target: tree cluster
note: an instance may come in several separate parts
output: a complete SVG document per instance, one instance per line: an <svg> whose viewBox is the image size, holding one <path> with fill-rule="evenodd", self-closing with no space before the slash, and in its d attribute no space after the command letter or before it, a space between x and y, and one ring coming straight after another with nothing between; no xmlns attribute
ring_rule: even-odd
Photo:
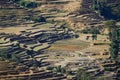
<svg viewBox="0 0 120 80"><path fill-rule="evenodd" d="M111 34L111 39L110 50L110 54L112 58L116 61L117 61L119 49L120 37L120 30L119 29L115 29Z"/></svg>
<svg viewBox="0 0 120 80"><path fill-rule="evenodd" d="M92 9L98 11L99 14L103 16L107 19L111 19L120 20L120 7L119 3L120 5L120 0L115 0L112 2L109 1L111 0L93 0L93 2Z"/></svg>
<svg viewBox="0 0 120 80"><path fill-rule="evenodd" d="M109 34L109 38L111 42L110 46L110 50L109 48L110 51L110 54L113 60L114 59L116 61L117 61L119 49L120 39L120 30L116 25L116 21L114 20L110 20L106 22L105 25L108 29L109 33L107 34Z"/></svg>

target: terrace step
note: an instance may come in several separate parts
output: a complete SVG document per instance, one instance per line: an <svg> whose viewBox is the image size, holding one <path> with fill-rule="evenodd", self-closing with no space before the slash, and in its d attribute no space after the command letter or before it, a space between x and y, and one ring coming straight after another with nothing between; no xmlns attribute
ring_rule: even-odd
<svg viewBox="0 0 120 80"><path fill-rule="evenodd" d="M16 75L12 75L0 76L0 79L4 79L6 80L10 79L8 80L17 79L23 80L28 79L32 80L37 79L35 80L39 79L44 80L42 79L50 80L54 79L52 80L56 80L65 78L67 78L62 75L59 75L55 73L50 72L52 71L43 72L45 71L41 71L36 73L30 74L31 73L26 74ZM51 77L52 77L53 78L51 78Z"/></svg>
<svg viewBox="0 0 120 80"><path fill-rule="evenodd" d="M45 43L44 42L42 46L38 46L33 49L34 51L38 51L49 48L51 46L49 44Z"/></svg>

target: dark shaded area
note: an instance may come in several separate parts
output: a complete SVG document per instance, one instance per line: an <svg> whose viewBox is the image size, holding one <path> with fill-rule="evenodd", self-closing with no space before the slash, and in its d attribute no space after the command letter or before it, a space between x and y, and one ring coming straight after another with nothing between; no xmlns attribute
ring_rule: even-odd
<svg viewBox="0 0 120 80"><path fill-rule="evenodd" d="M98 11L98 13L102 15L103 16L105 17L103 18L110 19L120 20L120 0L112 0L114 1L110 0L93 0L93 6L92 7L93 9Z"/></svg>

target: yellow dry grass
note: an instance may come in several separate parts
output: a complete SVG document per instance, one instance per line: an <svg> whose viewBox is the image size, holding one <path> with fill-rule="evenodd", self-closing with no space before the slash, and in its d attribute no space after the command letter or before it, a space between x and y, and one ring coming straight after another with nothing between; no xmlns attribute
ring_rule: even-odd
<svg viewBox="0 0 120 80"><path fill-rule="evenodd" d="M0 33L4 33L15 34L20 34L20 31L22 31L26 29L28 29L28 27L24 26L20 26L16 27L10 27L2 28L4 27L0 28Z"/></svg>

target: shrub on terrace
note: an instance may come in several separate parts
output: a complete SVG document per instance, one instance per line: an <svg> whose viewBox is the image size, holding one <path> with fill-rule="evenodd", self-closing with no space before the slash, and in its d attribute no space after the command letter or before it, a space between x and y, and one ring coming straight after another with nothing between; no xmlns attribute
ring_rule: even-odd
<svg viewBox="0 0 120 80"><path fill-rule="evenodd" d="M78 69L76 74L74 80L93 80L93 78L88 74L87 74L85 70L79 69Z"/></svg>
<svg viewBox="0 0 120 80"><path fill-rule="evenodd" d="M88 34L90 33L91 34L100 34L99 30L97 29L84 29L80 31L83 33Z"/></svg>
<svg viewBox="0 0 120 80"><path fill-rule="evenodd" d="M37 22L46 22L46 21L45 17L40 16L40 17L35 18L34 21Z"/></svg>
<svg viewBox="0 0 120 80"><path fill-rule="evenodd" d="M53 70L55 72L67 75L75 75L75 72L74 71L70 71L72 70L70 69L66 66L67 67L61 67L61 65L54 67L51 66L47 67L47 70Z"/></svg>
<svg viewBox="0 0 120 80"><path fill-rule="evenodd" d="M53 70L56 72L63 73L61 74L66 74L66 69L62 67L60 66L62 65L60 65L56 67L55 66Z"/></svg>
<svg viewBox="0 0 120 80"><path fill-rule="evenodd" d="M39 3L34 2L27 0L20 0L19 3L20 6L28 8L34 8L40 5Z"/></svg>

